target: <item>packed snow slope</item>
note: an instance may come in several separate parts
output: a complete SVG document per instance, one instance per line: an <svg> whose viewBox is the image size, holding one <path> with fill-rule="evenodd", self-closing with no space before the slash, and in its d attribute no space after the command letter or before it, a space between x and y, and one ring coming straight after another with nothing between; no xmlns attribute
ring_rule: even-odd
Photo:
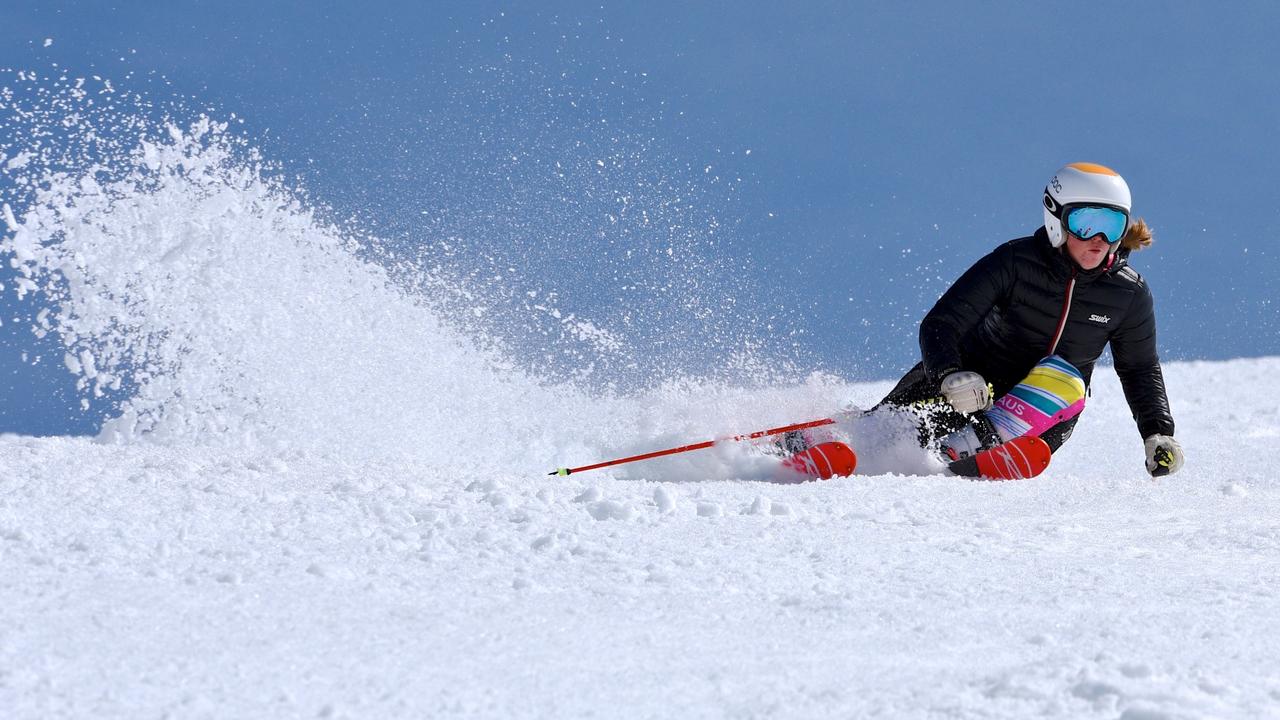
<svg viewBox="0 0 1280 720"><path fill-rule="evenodd" d="M1113 374L1101 368L1078 431L1044 476L1028 482L988 483L945 477L886 424L848 427L866 475L820 483L780 484L772 457L738 446L572 477L547 477L549 469L827 415L846 405L867 407L888 388L815 374L795 383L676 379L640 391L607 393L543 381L460 321L470 288L419 267L391 268L262 173L215 122L136 134L119 165L61 168L32 150L0 160L25 202L5 205L2 250L21 278L9 291L46 303L36 325L60 338L89 408L108 407L110 418L97 439L0 437L0 709L4 718L105 717L849 717L1248 718L1275 715L1280 707L1280 492L1268 459L1280 434L1280 358L1170 365L1166 374L1188 464L1181 474L1154 482L1143 471L1141 445ZM591 353L625 352L607 328L568 323Z"/></svg>
<svg viewBox="0 0 1280 720"><path fill-rule="evenodd" d="M423 436L433 452L375 458L337 442L328 448L228 449L187 442L102 445L84 439L0 439L0 705L8 718L95 717L858 717L1251 718L1275 716L1280 705L1280 497L1274 472L1261 466L1280 436L1276 396L1280 359L1171 365L1168 376L1189 461L1183 473L1154 482L1141 469L1141 448L1113 376L1102 370L1079 431L1044 476L1027 482L984 483L937 476L864 476L795 486L728 478L593 474L547 478L548 464L623 448L548 435L515 458L471 458L467 440ZM640 403L603 403L579 411L597 418L680 415L699 398L673 395ZM801 411L815 399L804 388L772 393L773 402ZM498 448L517 441L508 427L496 425L487 435ZM885 387L850 386L850 394L870 399Z"/></svg>

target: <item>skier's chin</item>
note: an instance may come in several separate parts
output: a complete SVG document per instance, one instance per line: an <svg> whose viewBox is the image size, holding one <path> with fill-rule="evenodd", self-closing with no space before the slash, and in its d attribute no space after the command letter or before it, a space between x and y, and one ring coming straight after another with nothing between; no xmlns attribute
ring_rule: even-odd
<svg viewBox="0 0 1280 720"><path fill-rule="evenodd" d="M1085 271L1090 271L1100 266L1106 258L1107 254L1107 248L1071 248L1069 254L1078 266Z"/></svg>
<svg viewBox="0 0 1280 720"><path fill-rule="evenodd" d="M1092 270L1101 265L1106 256L1105 252L1096 253L1090 252L1081 259L1080 264L1083 270Z"/></svg>

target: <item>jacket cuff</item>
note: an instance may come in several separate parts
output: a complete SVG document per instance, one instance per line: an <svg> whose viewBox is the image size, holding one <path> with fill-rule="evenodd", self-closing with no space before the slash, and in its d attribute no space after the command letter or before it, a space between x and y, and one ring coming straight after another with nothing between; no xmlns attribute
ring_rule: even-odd
<svg viewBox="0 0 1280 720"><path fill-rule="evenodd" d="M1145 423L1140 424L1138 429L1143 440L1153 435L1157 434L1174 437L1174 424L1161 421L1150 421Z"/></svg>
<svg viewBox="0 0 1280 720"><path fill-rule="evenodd" d="M951 373L959 371L963 369L958 365L953 364L944 366L936 371L929 371L929 377L934 383L940 385L943 379Z"/></svg>

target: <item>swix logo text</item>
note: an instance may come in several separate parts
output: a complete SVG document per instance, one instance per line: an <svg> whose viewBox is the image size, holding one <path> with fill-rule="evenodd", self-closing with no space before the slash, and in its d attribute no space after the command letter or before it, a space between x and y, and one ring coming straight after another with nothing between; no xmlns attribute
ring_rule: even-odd
<svg viewBox="0 0 1280 720"><path fill-rule="evenodd" d="M1091 314L1089 318L1090 321L1096 322L1104 324L1109 323L1111 317L1104 315Z"/></svg>

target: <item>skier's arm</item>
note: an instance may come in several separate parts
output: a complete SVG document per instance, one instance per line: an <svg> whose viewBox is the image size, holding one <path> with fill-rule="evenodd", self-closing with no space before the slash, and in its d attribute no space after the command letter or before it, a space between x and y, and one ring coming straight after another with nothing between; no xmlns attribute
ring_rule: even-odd
<svg viewBox="0 0 1280 720"><path fill-rule="evenodd" d="M1007 243L982 258L965 272L942 296L921 322L919 338L925 370L936 383L952 372L963 369L961 363L960 340L977 326L1000 300L1007 296L1015 281L1012 250Z"/></svg>
<svg viewBox="0 0 1280 720"><path fill-rule="evenodd" d="M1170 436L1174 435L1174 422L1170 411L1156 344L1156 325L1152 296L1144 281L1141 284L1122 323L1110 340L1115 367L1134 418L1143 439L1156 434Z"/></svg>

